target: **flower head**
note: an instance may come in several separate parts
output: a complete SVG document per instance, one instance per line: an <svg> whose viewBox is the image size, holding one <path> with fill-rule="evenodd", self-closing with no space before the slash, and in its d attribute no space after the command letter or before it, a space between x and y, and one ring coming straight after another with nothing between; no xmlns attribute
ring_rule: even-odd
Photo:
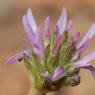
<svg viewBox="0 0 95 95"><path fill-rule="evenodd" d="M30 71L32 76L34 80L35 87L40 90L45 89L49 90L50 91L58 89L60 89L63 85L68 86L66 85L73 86L77 85L80 83L80 79L79 72L81 68L87 69L91 71L91 72L95 79L95 71L94 67L90 64L93 59L94 61L95 57L95 51L85 57L81 58L81 54L88 46L91 40L95 34L95 22L92 26L86 35L80 43L78 45L77 43L80 38L80 32L77 32L72 38L69 33L71 30L73 26L73 24L72 20L70 20L68 25L66 28L67 20L67 12L65 8L64 7L62 13L55 26L54 32L51 33L50 30L50 16L46 17L45 22L45 32L43 36L42 33L41 28L36 25L36 22L32 13L31 9L29 8L27 12L23 17L22 19L26 35L27 35L27 39L24 39L24 41L28 43L30 46L31 47L15 55L8 59L6 63L12 63L18 60L19 61L24 60L26 68Z"/></svg>

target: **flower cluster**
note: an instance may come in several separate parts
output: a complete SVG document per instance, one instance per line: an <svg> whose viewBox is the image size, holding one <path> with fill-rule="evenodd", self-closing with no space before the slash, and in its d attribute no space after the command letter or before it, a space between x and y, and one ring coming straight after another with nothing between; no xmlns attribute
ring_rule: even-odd
<svg viewBox="0 0 95 95"><path fill-rule="evenodd" d="M73 36L71 38L70 34L73 24L72 20L69 21L68 26L67 23L67 12L65 8L63 8L62 13L57 22L54 28L54 32L50 32L50 16L46 17L45 22L45 31L46 32L42 33L41 28L37 26L31 10L30 7L27 12L28 13L24 15L22 19L25 30L27 37L27 38L23 40L27 43L28 43L29 47L25 50L9 58L6 63L8 64L13 63L16 61L20 61L24 60L25 65L28 70L30 73L34 81L34 84L37 89L41 90L46 89L44 90L50 91L59 89L63 86L75 86L79 84L80 83L80 79L79 72L81 68L87 69L91 71L91 72L95 79L95 70L93 66L89 63L94 59L95 59L95 51L88 55L84 57L81 57L82 52L84 52L88 46L91 41L91 40L95 34L95 23L92 25L88 32L80 42L78 45L78 41L80 38L80 33L78 32Z"/></svg>

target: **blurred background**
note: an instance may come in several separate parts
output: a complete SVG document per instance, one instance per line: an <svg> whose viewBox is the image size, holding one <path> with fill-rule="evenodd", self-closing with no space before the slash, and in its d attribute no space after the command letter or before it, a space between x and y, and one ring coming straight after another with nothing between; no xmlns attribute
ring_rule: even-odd
<svg viewBox="0 0 95 95"><path fill-rule="evenodd" d="M22 23L22 17L26 12L28 7L32 8L33 13L36 19L38 26L39 24L42 28L43 29L44 24L44 20L47 15L51 16L51 23L52 29L58 18L59 17L63 7L66 7L68 11L68 19L72 19L74 22L73 33L77 32L77 31L81 32L81 38L86 34L88 30L91 26L94 21L95 23L95 0L51 0L0 0L0 95L27 95L25 94L29 91L30 85L27 72L22 61L21 65L20 63L19 63L8 65L3 64L6 59L10 56L21 50L22 40L25 36ZM81 70L80 74L82 78L81 79L81 83L80 85L76 87L72 87L66 88L66 87L61 90L61 94L64 95L95 95L95 81L91 75L89 71L85 70ZM85 55L95 50L95 37L94 37L91 44L90 44L88 49L87 50L83 55ZM54 92L52 93L48 93L52 95L56 94L58 94L58 92ZM95 65L95 61L91 63L93 63L94 67Z"/></svg>

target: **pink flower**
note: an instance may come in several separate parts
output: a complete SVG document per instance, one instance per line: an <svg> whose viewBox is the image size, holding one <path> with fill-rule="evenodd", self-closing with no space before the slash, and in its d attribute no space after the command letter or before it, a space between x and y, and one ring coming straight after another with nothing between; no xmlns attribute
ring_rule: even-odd
<svg viewBox="0 0 95 95"><path fill-rule="evenodd" d="M81 57L82 52L85 51L95 34L95 22L92 26L79 44L77 44L79 39L80 39L80 32L78 32L72 37L70 34L71 30L73 26L73 22L74 21L70 20L67 26L67 10L64 8L63 7L62 13L58 20L56 24L53 32L50 32L50 17L48 16L46 17L44 25L45 27L45 32L43 35L41 28L37 26L36 22L32 13L31 9L30 8L26 11L28 12L23 16L22 20L27 38L23 39L27 44L28 42L29 47L23 51L14 55L15 56L10 57L6 62L8 64L13 63L17 61L22 61L24 58L24 61L26 64L27 69L31 71L34 78L34 79L36 78L35 82L39 82L39 80L41 81L39 85L42 85L42 87L46 87L46 89L53 90L57 88L58 86L59 88L61 87L60 83L63 83L63 85L70 85L74 86L79 84L80 83L80 79L79 72L81 68L87 69L90 70L95 79L95 68L91 65L91 61L95 59L95 51L88 55L84 57Z"/></svg>

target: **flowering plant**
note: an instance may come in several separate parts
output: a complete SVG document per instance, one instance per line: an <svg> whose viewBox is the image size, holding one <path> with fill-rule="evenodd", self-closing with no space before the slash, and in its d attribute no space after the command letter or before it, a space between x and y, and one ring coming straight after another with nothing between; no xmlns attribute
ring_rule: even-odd
<svg viewBox="0 0 95 95"><path fill-rule="evenodd" d="M95 34L95 23L93 24L88 32L79 44L77 44L78 41L80 37L80 32L77 32L72 38L70 35L71 30L73 26L73 23L71 19L68 24L67 26L67 12L65 8L64 7L62 13L55 26L54 31L55 32L50 32L50 16L46 17L45 24L45 32L43 35L41 29L37 26L31 10L30 7L27 12L28 13L24 15L22 19L25 30L27 37L24 41L27 42L30 47L23 51L9 58L6 62L8 64L13 63L16 61L20 61L24 60L25 65L29 73L31 79L32 85L33 86L32 89L34 88L35 94L44 94L49 91L59 90L62 86L75 86L79 84L80 83L80 79L79 72L81 68L87 69L91 71L91 72L95 79L95 69L90 63L94 58L95 60L95 51L88 55L82 58L81 55L81 53L85 51L88 46L91 40Z"/></svg>

